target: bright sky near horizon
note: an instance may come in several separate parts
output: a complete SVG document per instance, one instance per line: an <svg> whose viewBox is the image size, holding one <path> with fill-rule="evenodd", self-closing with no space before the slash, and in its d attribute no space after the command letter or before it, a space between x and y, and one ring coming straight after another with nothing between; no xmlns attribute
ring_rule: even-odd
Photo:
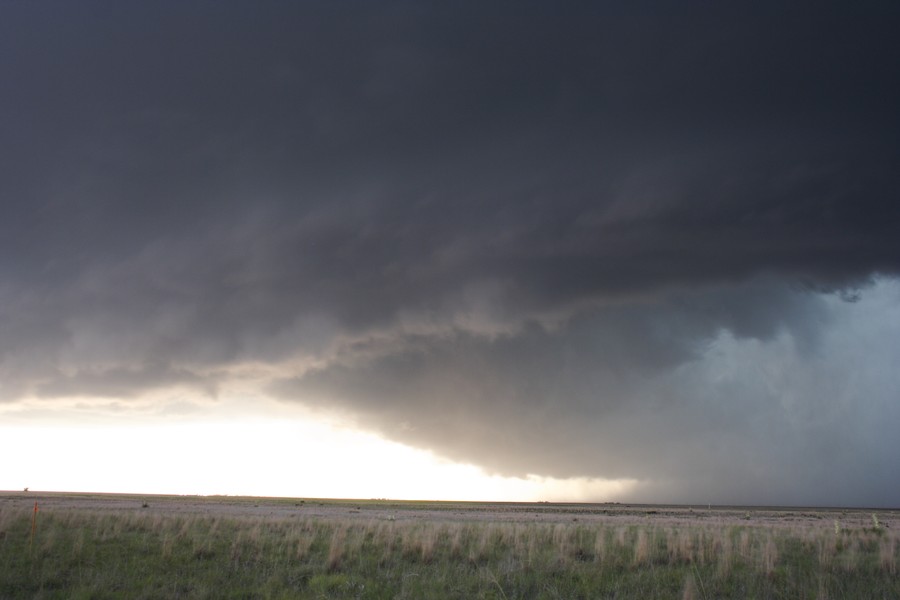
<svg viewBox="0 0 900 600"><path fill-rule="evenodd" d="M63 490L500 500L576 500L689 503L900 506L900 368L900 11L895 3L823 0L728 2L477 0L170 2L33 0L0 5L0 487Z"/></svg>
<svg viewBox="0 0 900 600"><path fill-rule="evenodd" d="M416 500L529 501L591 501L600 498L615 499L634 482L612 482L584 479L564 480L535 476L516 478L489 475L476 466L456 464L429 453L363 433L282 406L274 408L279 417L260 418L259 413L221 417L221 412L176 419L161 418L151 422L130 418L109 418L73 425L71 421L23 418L0 412L0 456L11 457L0 471L0 490L62 491L172 494L273 496L312 498L382 498Z"/></svg>

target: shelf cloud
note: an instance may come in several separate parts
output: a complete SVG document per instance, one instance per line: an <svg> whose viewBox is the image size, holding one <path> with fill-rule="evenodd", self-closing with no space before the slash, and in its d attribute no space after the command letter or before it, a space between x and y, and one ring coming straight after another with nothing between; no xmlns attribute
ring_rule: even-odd
<svg viewBox="0 0 900 600"><path fill-rule="evenodd" d="M898 422L900 301L900 112L898 12L882 4L744 2L721 7L647 2L604 4L382 2L110 5L88 1L15 3L0 8L0 132L0 404L84 397L131 399L173 388L213 400L255 367L255 394L350 418L360 428L501 474L636 479L636 498L656 501L897 505L900 483L889 473L900 448L888 425Z"/></svg>

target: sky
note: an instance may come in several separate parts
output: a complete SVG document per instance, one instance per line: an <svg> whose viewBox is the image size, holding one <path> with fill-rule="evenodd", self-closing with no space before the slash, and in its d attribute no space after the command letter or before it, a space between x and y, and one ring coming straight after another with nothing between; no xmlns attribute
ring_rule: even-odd
<svg viewBox="0 0 900 600"><path fill-rule="evenodd" d="M900 7L894 2L489 2L380 1L122 2L0 2L0 489L495 500L548 500L900 507L900 123Z"/></svg>

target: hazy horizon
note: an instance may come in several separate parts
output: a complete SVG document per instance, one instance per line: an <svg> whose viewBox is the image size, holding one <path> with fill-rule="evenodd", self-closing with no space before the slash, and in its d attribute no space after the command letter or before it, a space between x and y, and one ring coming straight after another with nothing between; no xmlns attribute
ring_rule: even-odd
<svg viewBox="0 0 900 600"><path fill-rule="evenodd" d="M426 498L348 497L285 496L281 495L266 496L233 494L187 494L144 492L113 492L94 490L0 490L0 494L15 494L37 496L44 495L100 496L136 498L181 498L249 500L298 500L303 502L379 504L390 503L456 504L489 505L521 504L528 505L563 505L618 506L623 508L636 507L731 509L811 509L831 511L850 510L884 510L891 511L900 510L899 506L787 505L748 505L685 503L656 503L604 501L539 500L451 500Z"/></svg>

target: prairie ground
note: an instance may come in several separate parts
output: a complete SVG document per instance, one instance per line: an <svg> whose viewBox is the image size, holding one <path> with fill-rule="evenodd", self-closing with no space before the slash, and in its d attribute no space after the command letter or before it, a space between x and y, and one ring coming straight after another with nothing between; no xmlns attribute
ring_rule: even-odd
<svg viewBox="0 0 900 600"><path fill-rule="evenodd" d="M900 598L897 552L900 512L891 510L522 503L415 502L379 500L346 500L0 492L0 598L705 598Z"/></svg>

